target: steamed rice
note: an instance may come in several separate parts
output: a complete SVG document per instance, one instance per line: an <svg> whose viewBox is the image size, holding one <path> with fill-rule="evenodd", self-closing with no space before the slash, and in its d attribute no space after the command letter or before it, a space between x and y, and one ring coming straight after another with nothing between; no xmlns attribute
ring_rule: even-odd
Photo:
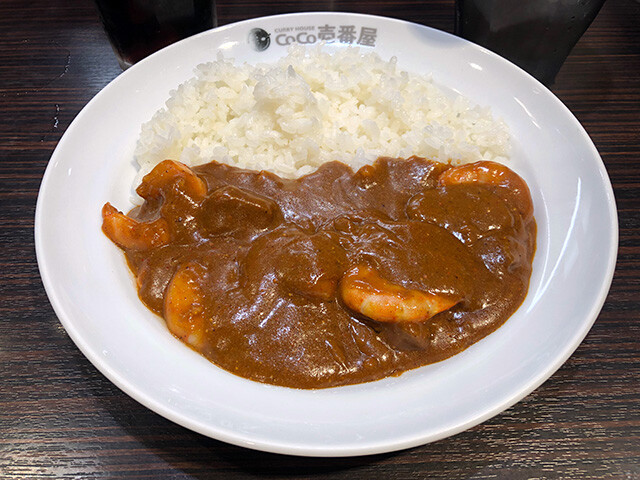
<svg viewBox="0 0 640 480"><path fill-rule="evenodd" d="M219 55L217 61L199 65L193 78L172 91L165 106L143 125L135 154L142 176L164 159L175 159L192 166L216 160L237 167L269 171L291 178L309 173L324 162L338 160L356 169L380 156L407 157L414 155L457 164L482 160L505 161L509 153L509 132L504 122L493 118L489 108L472 105L466 98L446 93L434 85L430 78L401 71L394 57L386 62L373 52L364 53L357 48L338 49L329 53L321 45L310 49L294 45L287 56L272 65L234 65L233 59L226 59Z"/></svg>

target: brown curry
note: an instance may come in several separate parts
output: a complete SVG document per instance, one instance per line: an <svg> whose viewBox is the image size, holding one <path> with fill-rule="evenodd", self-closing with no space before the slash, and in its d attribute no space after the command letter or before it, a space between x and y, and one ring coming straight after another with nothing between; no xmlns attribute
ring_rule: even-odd
<svg viewBox="0 0 640 480"><path fill-rule="evenodd" d="M136 278L140 298L151 310L164 317L171 332L220 367L248 379L296 388L321 388L376 380L450 357L494 331L520 306L527 292L535 246L536 226L528 187L518 175L500 164L485 162L456 167L414 157L407 159L383 158L355 172L339 162L325 164L313 173L296 180L284 179L270 173L244 170L214 162L191 169L171 160L160 163L143 181L137 191L146 201L126 216L107 203L103 210L103 230L123 251Z"/></svg>

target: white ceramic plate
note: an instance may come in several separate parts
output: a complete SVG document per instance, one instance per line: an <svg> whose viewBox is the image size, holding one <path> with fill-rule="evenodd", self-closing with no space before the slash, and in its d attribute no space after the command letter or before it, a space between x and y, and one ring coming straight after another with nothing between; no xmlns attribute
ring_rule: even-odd
<svg viewBox="0 0 640 480"><path fill-rule="evenodd" d="M490 418L524 397L549 377L579 345L599 313L610 286L617 252L617 216L611 186L602 162L591 140L567 108L538 82L508 62L486 50L451 35L425 27L387 18L339 13L311 13L260 18L222 27L179 42L144 60L115 79L80 112L56 148L43 179L36 211L35 236L40 270L49 298L63 326L88 359L118 387L147 407L181 425L214 438L250 448L297 455L340 456L378 453L419 445L452 435ZM526 179L532 189L538 226L538 244L530 290L524 304L503 327L462 353L442 362L373 383L315 391L304 391L265 385L244 380L219 369L172 337L161 320L141 305L121 252L101 233L100 209L107 200L126 211L135 170L132 156L139 129L168 98L169 91L188 78L197 64L214 59L219 51L242 62L270 61L286 54L285 42L317 40L320 26L353 25L357 33L370 29L369 44L385 59L396 55L403 70L433 74L434 81L491 108L511 127L514 144L512 167ZM269 47L259 52L248 40L251 29L261 28L271 35Z"/></svg>

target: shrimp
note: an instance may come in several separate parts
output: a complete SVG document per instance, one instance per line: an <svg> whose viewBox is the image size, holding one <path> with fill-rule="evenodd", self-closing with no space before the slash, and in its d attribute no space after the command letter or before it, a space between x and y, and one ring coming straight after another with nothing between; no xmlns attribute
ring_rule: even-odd
<svg viewBox="0 0 640 480"><path fill-rule="evenodd" d="M164 301L164 317L170 331L177 337L195 348L199 348L203 345L206 326L205 308L203 304L204 294L198 282L204 273L204 268L197 263L191 262L180 266L173 276L167 288Z"/></svg>
<svg viewBox="0 0 640 480"><path fill-rule="evenodd" d="M356 266L349 270L341 280L340 289L340 294L343 301L349 308L375 321L392 323L421 322L427 320L437 314L451 308L458 303L460 299L418 290L408 289L390 282L383 278L374 270L367 266Z"/></svg>
<svg viewBox="0 0 640 480"><path fill-rule="evenodd" d="M511 201L523 217L528 218L533 214L530 191L525 181L517 174L502 164L490 161L481 161L473 163L462 165L450 168L440 175L439 180L440 184L446 186L468 183L475 183L499 188L501 193Z"/></svg>
<svg viewBox="0 0 640 480"><path fill-rule="evenodd" d="M127 216L118 210L109 203L106 203L102 210L102 214L103 220L102 229L106 236L122 249L137 250L145 250L163 245L170 241L169 225L163 217L151 222L140 222Z"/></svg>
<svg viewBox="0 0 640 480"><path fill-rule="evenodd" d="M207 188L206 183L184 164L171 160L164 160L154 167L152 171L143 178L142 182L135 191L143 198L148 199L160 196L163 188L173 183L177 184L178 188L196 201L202 200L207 195Z"/></svg>

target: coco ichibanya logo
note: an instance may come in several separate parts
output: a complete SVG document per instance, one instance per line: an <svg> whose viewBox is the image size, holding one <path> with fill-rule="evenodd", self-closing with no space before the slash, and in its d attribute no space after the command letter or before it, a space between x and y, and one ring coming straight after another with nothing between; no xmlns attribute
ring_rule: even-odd
<svg viewBox="0 0 640 480"><path fill-rule="evenodd" d="M286 27L276 28L274 31L274 40L277 45L282 46L287 46L295 43L302 44L311 44L321 41L329 43L337 42L347 44L351 44L363 46L374 47L377 39L378 32L376 28L367 27L363 26L358 28L354 25L331 25L327 24L320 26L306 26ZM266 50L271 44L272 34L261 28L254 28L249 31L248 41L252 48L258 52Z"/></svg>

